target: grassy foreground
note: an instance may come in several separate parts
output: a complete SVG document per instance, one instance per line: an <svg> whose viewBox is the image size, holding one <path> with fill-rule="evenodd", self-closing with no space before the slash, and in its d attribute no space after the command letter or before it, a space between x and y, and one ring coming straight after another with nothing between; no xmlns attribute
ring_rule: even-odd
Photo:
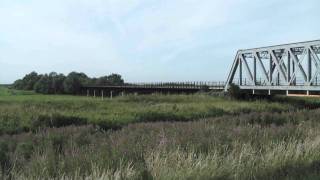
<svg viewBox="0 0 320 180"><path fill-rule="evenodd" d="M31 95L20 92L12 92L8 90L2 90L7 92L0 95L0 126L1 130L0 143L0 176L4 179L320 179L320 120L319 100L315 99L289 98L291 99L277 98L277 103L264 100L244 101L229 100L225 98L200 94L196 95L181 95L159 96L161 95L119 97L112 100L102 100L84 97Z"/></svg>
<svg viewBox="0 0 320 180"><path fill-rule="evenodd" d="M62 127L72 125L84 125L89 124L96 125L105 130L112 129L118 129L130 123L164 121L187 121L220 116L229 114L230 115L253 112L262 112L266 111L273 112L280 112L295 108L295 105L264 101L253 101L249 102L243 101L229 101L224 98L198 94L199 95L172 95L168 96L164 95L133 96L133 95L115 98L111 100L106 98L103 102L100 98L70 96L46 95L26 95L19 91L13 93L5 92L0 98L0 134L17 134L23 132L35 131L40 128L53 127Z"/></svg>

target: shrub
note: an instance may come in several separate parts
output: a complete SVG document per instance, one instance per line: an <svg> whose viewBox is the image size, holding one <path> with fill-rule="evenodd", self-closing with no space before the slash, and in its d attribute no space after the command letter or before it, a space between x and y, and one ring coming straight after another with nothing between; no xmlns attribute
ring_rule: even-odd
<svg viewBox="0 0 320 180"><path fill-rule="evenodd" d="M240 87L232 83L233 84L230 84L228 91L229 96L235 99L239 99L243 97L243 95L241 91Z"/></svg>

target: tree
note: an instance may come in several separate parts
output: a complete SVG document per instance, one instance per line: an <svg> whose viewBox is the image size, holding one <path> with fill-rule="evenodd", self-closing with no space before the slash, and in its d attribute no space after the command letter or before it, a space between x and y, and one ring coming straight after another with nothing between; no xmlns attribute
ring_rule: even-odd
<svg viewBox="0 0 320 180"><path fill-rule="evenodd" d="M28 73L23 79L20 79L14 82L13 88L21 90L33 90L39 93L48 94L61 94L65 93L72 94L76 94L80 92L82 86L91 85L119 85L124 84L124 80L122 79L121 75L117 74L112 74L108 76L104 76L99 78L89 78L85 73L72 72L66 77L65 75L54 72L48 73L50 74L40 75L35 72Z"/></svg>
<svg viewBox="0 0 320 180"><path fill-rule="evenodd" d="M64 92L64 82L66 78L63 74L57 74L56 72L52 72L49 74L50 84L50 92L48 93L53 94L63 94Z"/></svg>
<svg viewBox="0 0 320 180"><path fill-rule="evenodd" d="M112 74L108 76L109 81L111 85L120 85L124 84L124 80L122 79L121 75L117 74Z"/></svg>
<svg viewBox="0 0 320 180"><path fill-rule="evenodd" d="M89 78L83 73L71 72L66 78L64 81L63 86L64 84L64 91L69 94L76 94L80 92L82 86L87 85L88 81L89 83Z"/></svg>
<svg viewBox="0 0 320 180"><path fill-rule="evenodd" d="M23 77L24 78L16 81L15 80L13 87L20 90L34 90L34 87L36 83L41 77L41 76L36 73L36 72L32 72L28 74Z"/></svg>
<svg viewBox="0 0 320 180"><path fill-rule="evenodd" d="M124 80L122 79L121 75L117 74L110 74L112 75L100 77L96 82L95 85L103 86L104 85L122 85L124 84Z"/></svg>
<svg viewBox="0 0 320 180"><path fill-rule="evenodd" d="M28 74L23 78L24 84L25 82L24 89L25 90L33 90L34 88L34 86L36 83L40 78L40 77L36 72L32 72Z"/></svg>
<svg viewBox="0 0 320 180"><path fill-rule="evenodd" d="M48 75L46 74L42 76L37 82L34 87L34 89L37 93L48 94L50 93L51 84L50 83L50 79Z"/></svg>
<svg viewBox="0 0 320 180"><path fill-rule="evenodd" d="M102 86L106 85L110 85L108 76L104 76L102 77L101 77L97 79L92 83L95 85Z"/></svg>
<svg viewBox="0 0 320 180"><path fill-rule="evenodd" d="M12 87L15 89L22 90L24 86L23 80L21 79L19 79L14 82Z"/></svg>

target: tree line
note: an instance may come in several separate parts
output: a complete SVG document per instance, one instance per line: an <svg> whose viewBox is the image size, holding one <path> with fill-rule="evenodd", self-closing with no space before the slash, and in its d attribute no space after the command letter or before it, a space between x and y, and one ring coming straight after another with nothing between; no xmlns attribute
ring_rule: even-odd
<svg viewBox="0 0 320 180"><path fill-rule="evenodd" d="M124 81L121 76L122 75L116 74L112 74L107 76L103 76L98 78L92 78L88 77L85 73L80 72L71 72L66 76L60 73L52 72L48 74L39 74L36 72L31 72L23 77L22 79L16 80L12 86L12 88L19 90L32 90L38 93L47 94L76 94L80 92L82 86L93 85L91 86L114 85L123 85Z"/></svg>

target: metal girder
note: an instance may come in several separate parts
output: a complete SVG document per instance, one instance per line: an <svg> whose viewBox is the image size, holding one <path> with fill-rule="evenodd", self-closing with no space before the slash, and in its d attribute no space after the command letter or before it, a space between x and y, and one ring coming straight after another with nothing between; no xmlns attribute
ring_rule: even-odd
<svg viewBox="0 0 320 180"><path fill-rule="evenodd" d="M244 66L246 69L247 75L248 73L249 80L255 84L252 73L247 62L247 61L243 55L241 56L240 57L240 58L242 62L245 66Z"/></svg>
<svg viewBox="0 0 320 180"><path fill-rule="evenodd" d="M239 63L239 59L238 61L239 56L239 52L237 52L237 54L235 58L231 69L232 69L228 76L227 80L228 82L232 82L234 78L237 68L238 70Z"/></svg>
<svg viewBox="0 0 320 180"><path fill-rule="evenodd" d="M304 69L301 64L301 61L303 61L305 57L305 54L303 54L303 57L299 60L296 54L293 53L291 49L288 50L291 56L292 58L293 56L293 61L295 62L296 66L298 66L299 69L305 81L307 81L307 76L304 70ZM294 76L296 76L296 74L294 71Z"/></svg>
<svg viewBox="0 0 320 180"><path fill-rule="evenodd" d="M313 82L317 76L320 72L320 60L315 51L310 47L308 47L309 50L311 54L311 58L313 61L316 67L316 70L314 75L311 79L310 82Z"/></svg>
<svg viewBox="0 0 320 180"><path fill-rule="evenodd" d="M285 75L285 70L283 69L283 65L282 67L278 59L275 55L273 50L269 52L273 58L272 59L275 64L276 67L278 71L283 77L286 81L287 80L286 73Z"/></svg>
<svg viewBox="0 0 320 180"><path fill-rule="evenodd" d="M258 53L256 52L255 51L254 56L258 61L260 63L258 63L260 67L263 72L261 73L265 76L264 77L268 82L270 85L268 74L262 61Z"/></svg>
<svg viewBox="0 0 320 180"><path fill-rule="evenodd" d="M304 87L302 89L317 85L313 83L320 74L320 59L318 55L320 54L320 40L314 40L316 41L311 41L288 44L265 47L241 50L237 52L233 65L227 79L225 89L227 91L229 86L235 79L236 71L239 71L239 76L240 88L243 87L254 89L264 89L269 90L272 85L273 89L277 89L281 90L285 87L292 87L297 86L297 78L302 77L302 84ZM245 81L248 80L253 83L242 85L243 77ZM257 83L257 78L264 79L264 83ZM257 63L261 72L257 73ZM243 74L242 68L244 68L247 73ZM314 89L320 89L320 83L318 88L311 88ZM295 89L294 87L289 89Z"/></svg>

